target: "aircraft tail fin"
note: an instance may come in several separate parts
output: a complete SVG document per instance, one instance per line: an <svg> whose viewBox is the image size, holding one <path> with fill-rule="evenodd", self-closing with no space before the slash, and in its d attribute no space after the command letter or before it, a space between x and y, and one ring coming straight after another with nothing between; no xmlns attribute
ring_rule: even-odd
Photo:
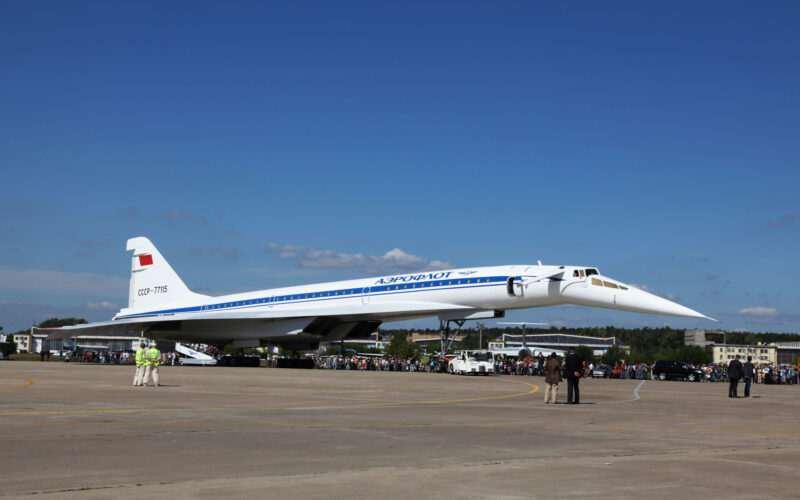
<svg viewBox="0 0 800 500"><path fill-rule="evenodd" d="M208 296L191 292L152 243L146 237L138 237L127 240L127 251L133 251L128 308L119 313L126 314L166 309L171 307L185 305L197 301L201 301Z"/></svg>

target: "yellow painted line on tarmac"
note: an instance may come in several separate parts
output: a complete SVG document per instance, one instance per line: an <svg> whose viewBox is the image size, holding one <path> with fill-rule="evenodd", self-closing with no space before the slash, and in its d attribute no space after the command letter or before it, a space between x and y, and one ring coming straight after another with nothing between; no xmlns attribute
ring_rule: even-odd
<svg viewBox="0 0 800 500"><path fill-rule="evenodd" d="M0 416L60 415L87 414L116 414L184 411L209 412L238 411L266 411L336 409L377 407L443 404L496 400L520 397L534 394L539 390L539 386L526 382L511 380L503 380L507 382L522 384L533 388L528 391L511 394L479 397L444 400L412 401L370 403L343 405L329 405L298 407L212 407L190 408L162 408L79 410L48 411L2 412Z"/></svg>
<svg viewBox="0 0 800 500"><path fill-rule="evenodd" d="M10 387L0 387L0 390L8 391L22 389L27 388L34 385L34 381L29 379L24 378L12 377L2 377L5 378L24 381L27 383L19 385Z"/></svg>

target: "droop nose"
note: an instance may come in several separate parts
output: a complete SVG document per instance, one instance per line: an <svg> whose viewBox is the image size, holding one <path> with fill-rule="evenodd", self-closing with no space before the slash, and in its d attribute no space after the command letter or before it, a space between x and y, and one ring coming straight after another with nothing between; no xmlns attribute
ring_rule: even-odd
<svg viewBox="0 0 800 500"><path fill-rule="evenodd" d="M628 291L622 291L615 296L616 304L628 310L644 313L672 316L688 317L712 319L696 311L672 301L634 287L629 287Z"/></svg>
<svg viewBox="0 0 800 500"><path fill-rule="evenodd" d="M572 304L606 308L649 314L696 318L704 318L716 321L716 320L696 311L672 301L629 285L600 276L594 277L582 287L569 284L562 289L561 293L563 298Z"/></svg>

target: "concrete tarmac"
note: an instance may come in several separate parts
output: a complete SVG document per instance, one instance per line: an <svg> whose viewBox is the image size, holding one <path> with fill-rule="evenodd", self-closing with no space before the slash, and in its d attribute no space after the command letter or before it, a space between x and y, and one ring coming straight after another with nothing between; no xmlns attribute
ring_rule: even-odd
<svg viewBox="0 0 800 500"><path fill-rule="evenodd" d="M274 498L333 498L377 496L383 498L533 498L546 496L616 498L744 498L798 495L797 471L800 460L800 387L755 385L751 399L728 399L727 384L584 379L581 383L581 405L543 405L543 378L510 376L464 377L441 374L204 367L161 367L162 387L132 388L133 367L2 361L0 365L0 461L3 471L2 495L14 497L36 493L45 498L232 498L256 496ZM566 401L566 383L560 385L559 402Z"/></svg>

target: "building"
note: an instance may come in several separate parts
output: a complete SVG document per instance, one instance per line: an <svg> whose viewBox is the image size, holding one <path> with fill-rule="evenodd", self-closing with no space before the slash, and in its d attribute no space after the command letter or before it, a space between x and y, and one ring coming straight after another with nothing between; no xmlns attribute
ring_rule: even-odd
<svg viewBox="0 0 800 500"><path fill-rule="evenodd" d="M34 345L33 336L29 332L24 334L17 334L13 335L13 340L16 344L17 352L23 353L27 352L31 352L31 346Z"/></svg>
<svg viewBox="0 0 800 500"><path fill-rule="evenodd" d="M777 363L783 365L796 365L800 366L800 342L779 342L774 344L777 349Z"/></svg>
<svg viewBox="0 0 800 500"><path fill-rule="evenodd" d="M539 347L558 350L564 350L581 345L587 346L592 349L595 355L603 355L611 346L618 346L627 353L628 347L621 343L614 337L606 337L608 338L555 333L553 334L531 334L525 336L526 345L530 348L535 347ZM504 333L488 344L490 349L518 349L522 347L522 335Z"/></svg>
<svg viewBox="0 0 800 500"><path fill-rule="evenodd" d="M687 329L684 333L684 345L695 345L704 347L713 344L714 340L708 340L708 336L713 335L725 335L721 330L710 330L712 331L701 329Z"/></svg>
<svg viewBox="0 0 800 500"><path fill-rule="evenodd" d="M14 340L17 344L18 352L40 353L44 349L56 353L73 349L71 348L117 351L136 351L141 340L150 341L142 338L139 332L120 333L113 335L102 334L77 336L73 338L48 340L49 332L40 330L34 327L28 333L14 335Z"/></svg>
<svg viewBox="0 0 800 500"><path fill-rule="evenodd" d="M375 332L363 339L346 339L342 342L349 345L357 345L364 348L375 348L383 350L389 345L391 339L377 332ZM321 345L320 348L324 350L330 347L336 347L340 345L341 341L336 341L334 342L328 342Z"/></svg>
<svg viewBox="0 0 800 500"><path fill-rule="evenodd" d="M408 340L419 346L423 351L430 352L429 348L432 344L435 351L439 351L441 348L441 334L439 333L428 334L413 332L408 335ZM451 335L452 341L451 348L456 348L461 341L466 337L467 333L459 333Z"/></svg>
<svg viewBox="0 0 800 500"><path fill-rule="evenodd" d="M778 347L774 344L743 345L731 344L712 344L713 359L713 363L720 364L727 364L734 359L736 355L740 355L740 360L744 361L748 356L752 356L754 364L764 364L775 365L778 361Z"/></svg>

